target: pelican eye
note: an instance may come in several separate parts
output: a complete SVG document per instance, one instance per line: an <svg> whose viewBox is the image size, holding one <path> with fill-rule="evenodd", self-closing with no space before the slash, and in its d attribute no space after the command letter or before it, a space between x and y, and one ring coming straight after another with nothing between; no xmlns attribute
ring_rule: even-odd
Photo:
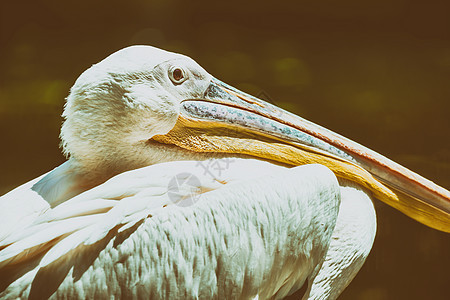
<svg viewBox="0 0 450 300"><path fill-rule="evenodd" d="M169 76L171 80L174 84L180 84L186 80L186 76L185 72L182 68L178 67L171 67L169 70Z"/></svg>

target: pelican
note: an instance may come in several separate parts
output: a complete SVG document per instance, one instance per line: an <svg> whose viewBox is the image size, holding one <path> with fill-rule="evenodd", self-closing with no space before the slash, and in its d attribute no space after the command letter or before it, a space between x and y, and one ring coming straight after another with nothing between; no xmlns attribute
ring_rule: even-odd
<svg viewBox="0 0 450 300"><path fill-rule="evenodd" d="M280 299L295 293L304 299L335 299L352 280L369 254L376 232L376 217L371 198L379 199L419 222L441 231L450 232L450 192L379 154L335 133L236 89L216 79L189 57L148 46L132 46L116 52L84 72L75 82L66 101L61 132L62 147L69 160L53 170L0 197L0 298L151 298Z"/></svg>

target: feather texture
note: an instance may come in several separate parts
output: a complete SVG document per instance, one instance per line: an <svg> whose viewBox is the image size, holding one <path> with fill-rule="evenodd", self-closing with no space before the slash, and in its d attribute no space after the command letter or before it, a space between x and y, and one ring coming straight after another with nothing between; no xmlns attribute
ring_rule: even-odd
<svg viewBox="0 0 450 300"><path fill-rule="evenodd" d="M15 239L11 237L8 246L0 252L3 282L11 281L0 295L2 298L33 297L39 295L82 298L88 295L140 298L155 297L254 298L257 294L262 300L271 297L279 298L302 286L306 279L314 277L325 256L337 218L340 194L336 178L328 169L318 165L289 169L254 160L237 160L219 176L212 178L189 161L156 165L123 174L56 207L40 217ZM200 179L201 186L208 189L191 206L181 206L169 199L167 184L180 171L190 172ZM35 268L8 278L4 271L13 264L16 268L30 265L30 261L35 261ZM126 196L116 184L122 182L134 184L135 192ZM108 200L97 197L102 189L110 191L111 184L116 186L115 192L109 194ZM77 206L73 216L66 213ZM182 195L192 191L179 189ZM157 173L160 181L152 180ZM85 205L86 211L80 209L80 204ZM55 284L41 284L44 280Z"/></svg>

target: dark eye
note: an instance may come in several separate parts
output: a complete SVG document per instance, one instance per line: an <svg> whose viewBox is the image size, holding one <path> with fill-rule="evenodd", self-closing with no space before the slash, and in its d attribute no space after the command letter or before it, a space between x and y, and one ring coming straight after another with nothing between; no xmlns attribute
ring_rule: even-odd
<svg viewBox="0 0 450 300"><path fill-rule="evenodd" d="M182 68L178 67L171 67L169 70L169 76L171 80L174 84L180 84L186 80L186 76L185 72Z"/></svg>

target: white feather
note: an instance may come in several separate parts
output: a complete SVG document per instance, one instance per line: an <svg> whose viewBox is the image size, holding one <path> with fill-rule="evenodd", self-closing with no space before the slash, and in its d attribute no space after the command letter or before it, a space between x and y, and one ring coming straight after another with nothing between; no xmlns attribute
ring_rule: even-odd
<svg viewBox="0 0 450 300"><path fill-rule="evenodd" d="M47 281L61 282L55 287L40 286L38 290L45 295L76 297L99 294L105 286L107 294L125 297L211 297L228 298L238 295L243 298L253 298L257 295L263 299L273 296L277 298L285 296L296 286L300 285L314 273L317 266L323 261L337 217L340 195L336 179L330 171L320 165L287 169L262 162L241 160L229 167L235 170L226 174L239 174L240 181L228 177L234 184L220 184L218 189L201 194L200 200L187 208L173 204L161 209L162 200L150 192L141 194L142 198L133 200L137 195L121 199L109 212L91 215L87 226L74 225L66 230L73 233L52 245L44 254L34 258L40 262L32 274L26 273L11 284L0 296L8 298L34 295L33 284L42 281L45 274ZM171 173L173 164L161 164L146 168L148 173L164 174L166 169ZM121 233L117 233L117 226L129 222L137 224ZM84 272L75 275L90 256L93 261ZM183 165L195 173L194 162L178 162L179 166ZM65 220L45 223L54 229ZM152 181L148 181L150 185L149 190L158 189ZM203 175L201 181L210 182L210 177ZM84 194L82 202L90 202ZM133 172L128 172L125 176L134 176ZM73 217L80 220L86 217ZM63 234L62 230L54 236ZM136 176L142 171L137 169Z"/></svg>

